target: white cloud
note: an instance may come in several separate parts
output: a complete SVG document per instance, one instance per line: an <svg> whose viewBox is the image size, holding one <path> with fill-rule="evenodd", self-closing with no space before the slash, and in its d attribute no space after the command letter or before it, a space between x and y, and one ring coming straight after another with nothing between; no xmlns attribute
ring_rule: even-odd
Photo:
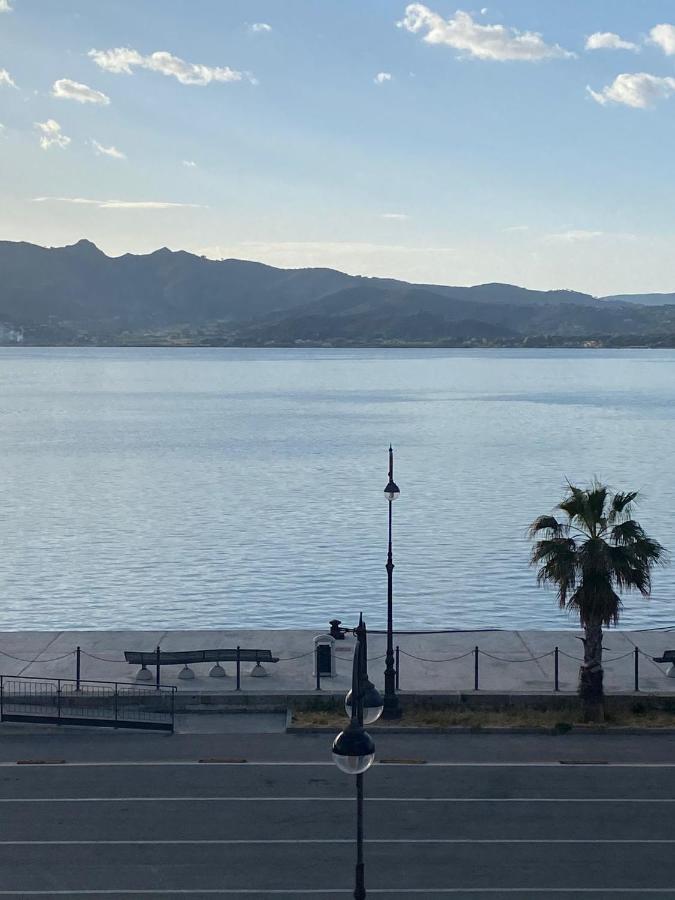
<svg viewBox="0 0 675 900"><path fill-rule="evenodd" d="M201 64L189 63L165 51L158 51L146 56L141 55L138 51L128 48L114 48L102 51L91 49L88 54L100 68L115 74L132 74L133 67L139 67L174 77L182 84L203 86L213 82L226 82L241 81L245 74L227 67L211 67Z"/></svg>
<svg viewBox="0 0 675 900"><path fill-rule="evenodd" d="M636 236L630 233L597 231L581 229L571 229L556 233L552 233L544 236L543 240L547 243L576 243L593 241L601 239L605 239L613 241L631 241L635 240Z"/></svg>
<svg viewBox="0 0 675 900"><path fill-rule="evenodd" d="M446 257L455 257L457 250L452 247L418 247L407 245L378 244L369 242L309 241L267 242L260 241L211 246L198 249L198 253L214 259L233 258L264 261L271 265L292 268L328 266L358 273L365 271L390 277L392 260L405 260L413 264L419 264L422 270L426 271L428 265L437 259L442 262Z"/></svg>
<svg viewBox="0 0 675 900"><path fill-rule="evenodd" d="M13 7L10 5L9 0L0 0L0 13L5 12L9 12L13 11Z"/></svg>
<svg viewBox="0 0 675 900"><path fill-rule="evenodd" d="M52 96L57 98L74 100L80 103L92 103L102 105L110 105L110 98L102 92L91 88L84 84L73 81L69 79L60 79L54 82L52 89Z"/></svg>
<svg viewBox="0 0 675 900"><path fill-rule="evenodd" d="M385 72L378 72L374 79L374 82L379 85L381 85L392 80L392 77L391 73Z"/></svg>
<svg viewBox="0 0 675 900"><path fill-rule="evenodd" d="M407 6L403 20L396 24L413 33L424 33L423 40L428 43L449 46L472 58L486 60L508 61L535 61L553 58L567 58L575 56L556 44L547 44L538 32L523 32L500 25L483 25L476 23L469 13L459 10L448 20L421 3L414 3Z"/></svg>
<svg viewBox="0 0 675 900"><path fill-rule="evenodd" d="M250 30L254 33L267 33L272 31L272 27L267 23L261 22L263 23L256 23L252 24Z"/></svg>
<svg viewBox="0 0 675 900"><path fill-rule="evenodd" d="M182 162L183 166L190 168L197 168L197 165L195 161L191 160L183 160Z"/></svg>
<svg viewBox="0 0 675 900"><path fill-rule="evenodd" d="M107 200L73 197L43 196L32 198L32 202L60 202L81 205L91 205L103 209L147 209L154 210L172 208L208 208L199 204L162 201L143 201Z"/></svg>
<svg viewBox="0 0 675 900"><path fill-rule="evenodd" d="M96 140L92 138L91 143L97 155L105 155L117 159L123 160L127 158L126 155L114 146L105 147Z"/></svg>
<svg viewBox="0 0 675 900"><path fill-rule="evenodd" d="M502 230L506 233L512 233L525 232L529 231L529 225L514 225L505 228Z"/></svg>
<svg viewBox="0 0 675 900"><path fill-rule="evenodd" d="M675 55L675 25L665 23L657 25L651 29L649 36L649 40L660 47L666 55Z"/></svg>
<svg viewBox="0 0 675 900"><path fill-rule="evenodd" d="M480 11L481 15L487 15L488 11L489 11L487 7L483 7Z"/></svg>
<svg viewBox="0 0 675 900"><path fill-rule="evenodd" d="M381 213L380 218L388 220L394 220L401 221L406 220L410 217L406 214L402 213L391 212L389 213Z"/></svg>
<svg viewBox="0 0 675 900"><path fill-rule="evenodd" d="M0 68L0 87L3 86L13 87L16 88L17 86L7 70L3 68Z"/></svg>
<svg viewBox="0 0 675 900"><path fill-rule="evenodd" d="M645 73L625 73L617 76L614 81L597 92L587 86L587 91L594 100L602 105L613 103L621 104L634 108L646 108L652 106L656 101L670 97L675 91L675 77L660 77Z"/></svg>
<svg viewBox="0 0 675 900"><path fill-rule="evenodd" d="M622 49L638 51L640 46L632 42L622 39L618 34L610 32L596 32L587 37L585 47L587 50L610 49Z"/></svg>
<svg viewBox="0 0 675 900"><path fill-rule="evenodd" d="M70 137L62 134L60 124L53 119L49 119L44 122L36 122L35 125L42 133L39 138L42 149L47 150L53 147L65 148L69 145L71 141Z"/></svg>
<svg viewBox="0 0 675 900"><path fill-rule="evenodd" d="M551 242L560 242L573 243L592 240L605 236L605 232L580 229L572 229L558 233L553 233L545 236L545 240Z"/></svg>

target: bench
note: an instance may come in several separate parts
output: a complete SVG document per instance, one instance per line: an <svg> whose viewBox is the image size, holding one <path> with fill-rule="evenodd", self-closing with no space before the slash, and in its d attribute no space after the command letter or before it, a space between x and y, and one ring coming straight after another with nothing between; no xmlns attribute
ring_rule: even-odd
<svg viewBox="0 0 675 900"><path fill-rule="evenodd" d="M667 677L675 678L675 650L665 650L661 657L653 657L653 661L660 663L670 663L669 667L666 673Z"/></svg>
<svg viewBox="0 0 675 900"><path fill-rule="evenodd" d="M231 649L217 649L182 651L163 651L159 647L154 651L124 651L125 658L128 663L142 666L135 676L137 681L152 681L152 675L146 666L151 665L157 667L157 683L159 683L159 674L161 666L174 665L183 665L178 677L182 679L191 679L195 677L194 671L187 664L210 662L214 663L209 672L210 677L223 677L227 674L221 664L223 662L236 662L237 686L239 686L241 662L255 662L255 666L249 674L253 677L262 677L268 674L261 663L278 663L279 658L273 656L270 650L237 648Z"/></svg>

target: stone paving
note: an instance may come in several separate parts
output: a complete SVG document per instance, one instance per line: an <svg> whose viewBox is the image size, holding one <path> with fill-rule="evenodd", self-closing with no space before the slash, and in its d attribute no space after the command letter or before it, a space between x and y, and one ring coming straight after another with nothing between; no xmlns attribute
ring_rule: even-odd
<svg viewBox="0 0 675 900"><path fill-rule="evenodd" d="M268 649L281 661L264 666L269 677L251 678L252 663L242 663L242 691L246 693L285 694L315 690L313 640L321 631L296 630L126 631L0 632L0 674L71 679L75 677L75 647L81 646L81 679L135 683L138 667L125 663L124 650L179 650L247 648ZM486 692L537 693L554 690L554 647L559 647L559 690L574 692L582 649L578 631L495 631L407 634L397 634L394 643L400 647L400 690L406 692L439 692L474 691L474 647L479 646L479 689ZM629 692L634 690L635 647L639 648L639 687L642 692L675 693L675 678L667 677L668 666L655 663L651 658L675 647L675 634L653 630L637 632L609 631L605 638L605 684L608 692ZM235 690L235 663L224 663L227 678L208 677L211 664L192 665L194 679L179 679L180 666L162 667L162 683L193 693L227 693ZM322 679L323 690L343 691L349 686L354 639L348 635L345 640L335 642L336 677ZM369 676L380 687L383 679L385 635L369 633Z"/></svg>

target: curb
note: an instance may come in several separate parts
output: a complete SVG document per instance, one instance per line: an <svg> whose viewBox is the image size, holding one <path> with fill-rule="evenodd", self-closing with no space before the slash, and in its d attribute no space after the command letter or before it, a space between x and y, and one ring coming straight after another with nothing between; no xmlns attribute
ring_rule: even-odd
<svg viewBox="0 0 675 900"><path fill-rule="evenodd" d="M370 733L398 734L517 734L521 735L538 734L561 736L573 733L595 735L635 735L640 736L675 735L675 727L644 727L589 725L577 724L561 730L553 726L412 726L373 726ZM286 728L287 734L335 734L339 726L320 725L314 726L297 726L290 724Z"/></svg>

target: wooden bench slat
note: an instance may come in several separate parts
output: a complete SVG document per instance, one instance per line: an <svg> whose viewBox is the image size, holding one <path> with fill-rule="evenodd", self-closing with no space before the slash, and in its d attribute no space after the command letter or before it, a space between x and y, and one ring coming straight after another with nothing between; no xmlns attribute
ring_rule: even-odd
<svg viewBox="0 0 675 900"><path fill-rule="evenodd" d="M237 649L216 649L185 651L160 651L159 658L160 665L174 665L204 662L220 662L237 661ZM275 663L280 659L273 656L270 650L240 648L239 659L244 662L264 662ZM155 665L157 661L157 651L124 651L125 658L128 663L142 665Z"/></svg>

